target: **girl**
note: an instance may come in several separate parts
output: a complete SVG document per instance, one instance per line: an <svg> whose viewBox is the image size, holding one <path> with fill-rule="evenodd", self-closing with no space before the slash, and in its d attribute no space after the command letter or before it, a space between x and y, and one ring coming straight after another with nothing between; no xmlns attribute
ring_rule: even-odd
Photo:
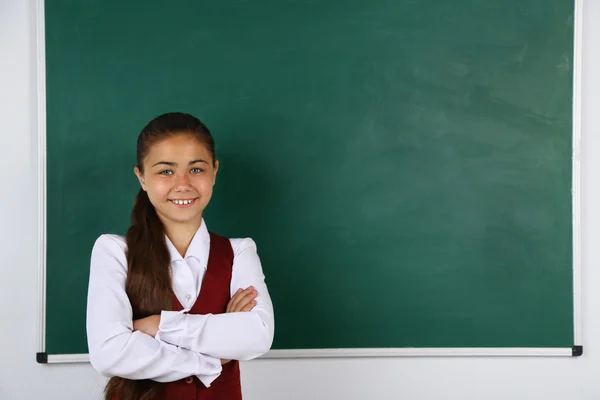
<svg viewBox="0 0 600 400"><path fill-rule="evenodd" d="M105 399L131 400L204 399L235 400L242 399L238 360L250 360L268 352L272 343L275 328L273 310L255 243L250 239L227 239L209 232L202 217L203 211L210 201L219 165L215 157L214 141L207 127L192 115L178 113L168 113L155 118L141 131L137 141L137 164L134 170L141 186L132 211L131 226L124 237L106 234L97 239L92 251L87 309L87 337L91 364L99 372L111 378L105 389Z"/></svg>

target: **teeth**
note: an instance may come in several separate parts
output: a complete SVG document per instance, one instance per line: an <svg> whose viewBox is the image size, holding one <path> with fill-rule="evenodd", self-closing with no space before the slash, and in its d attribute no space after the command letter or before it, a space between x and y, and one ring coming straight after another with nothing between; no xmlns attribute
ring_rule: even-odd
<svg viewBox="0 0 600 400"><path fill-rule="evenodd" d="M192 203L193 200L172 200L175 204L180 205L186 205Z"/></svg>

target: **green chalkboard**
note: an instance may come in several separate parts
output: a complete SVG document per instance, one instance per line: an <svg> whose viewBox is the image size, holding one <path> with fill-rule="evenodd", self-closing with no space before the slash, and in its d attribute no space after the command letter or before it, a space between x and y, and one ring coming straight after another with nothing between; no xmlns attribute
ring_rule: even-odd
<svg viewBox="0 0 600 400"><path fill-rule="evenodd" d="M125 233L137 185L133 172L136 134L152 118L166 111L188 111L203 120L215 134L221 167L215 195L205 215L209 230L232 237L251 237L256 241L276 310L275 349L514 347L570 347L574 345L572 160L574 0L368 0L257 0L183 1L51 0L45 1L47 136L46 354L86 354L85 309L90 251L100 233Z"/></svg>

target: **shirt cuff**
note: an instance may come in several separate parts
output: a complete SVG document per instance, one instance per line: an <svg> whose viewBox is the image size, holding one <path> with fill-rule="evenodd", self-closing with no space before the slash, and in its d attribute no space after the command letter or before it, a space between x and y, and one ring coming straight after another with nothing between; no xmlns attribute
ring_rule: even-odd
<svg viewBox="0 0 600 400"><path fill-rule="evenodd" d="M162 311L160 319L159 328L154 339L174 345L178 347L181 347L182 338L186 335L187 328L186 330L185 320L186 314L182 311L178 312L174 311Z"/></svg>
<svg viewBox="0 0 600 400"><path fill-rule="evenodd" d="M197 375L197 377L207 388L211 386L212 382L217 378L219 377L220 373L219 371L219 373L212 375ZM220 359L219 362L220 364Z"/></svg>
<svg viewBox="0 0 600 400"><path fill-rule="evenodd" d="M222 371L221 359L199 353L195 353L200 357L201 369L207 373L203 374L196 374L196 376L206 387L210 387L213 381L219 377ZM179 355L174 362L178 370L186 371L187 369L190 376L193 375L197 372L197 366L195 365L186 363L186 359L183 354L181 348L167 342L160 341L161 345L162 346Z"/></svg>
<svg viewBox="0 0 600 400"><path fill-rule="evenodd" d="M177 346L183 348L204 353L201 349L201 345L203 338L203 332L208 319L211 314L203 315L190 315L184 312L162 311L158 330L155 336L157 339Z"/></svg>

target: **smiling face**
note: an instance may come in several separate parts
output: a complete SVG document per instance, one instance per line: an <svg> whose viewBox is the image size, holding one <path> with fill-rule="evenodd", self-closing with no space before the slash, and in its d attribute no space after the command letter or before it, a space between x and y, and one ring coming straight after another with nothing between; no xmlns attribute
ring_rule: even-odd
<svg viewBox="0 0 600 400"><path fill-rule="evenodd" d="M211 198L218 168L218 161L213 160L213 156L204 143L189 134L183 133L169 136L152 144L146 156L142 162L141 171L137 166L134 170L143 190L147 192L149 198L163 224L169 226L183 224L200 225L203 211L208 204Z"/></svg>

